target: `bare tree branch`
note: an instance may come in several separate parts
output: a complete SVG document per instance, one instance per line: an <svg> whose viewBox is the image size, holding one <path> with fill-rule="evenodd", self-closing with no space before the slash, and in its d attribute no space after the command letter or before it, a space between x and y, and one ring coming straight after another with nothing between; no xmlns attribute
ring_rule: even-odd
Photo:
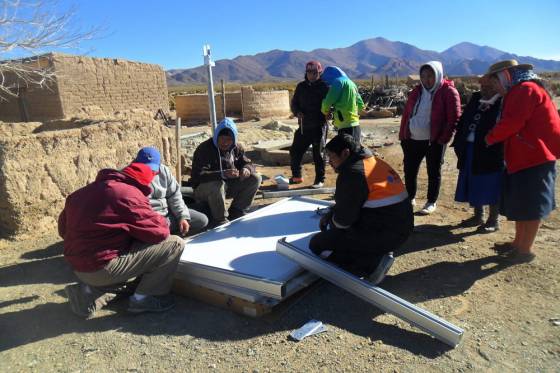
<svg viewBox="0 0 560 373"><path fill-rule="evenodd" d="M92 38L99 33L99 28L94 28L84 31L75 27L76 9L72 8L64 10L57 8L57 0L0 0L0 61L0 85L0 99L4 96L17 96L18 89L24 86L48 86L55 78L55 73L48 58L41 58L40 55L56 49L76 49L84 41ZM12 58L8 56L28 56L24 58Z"/></svg>

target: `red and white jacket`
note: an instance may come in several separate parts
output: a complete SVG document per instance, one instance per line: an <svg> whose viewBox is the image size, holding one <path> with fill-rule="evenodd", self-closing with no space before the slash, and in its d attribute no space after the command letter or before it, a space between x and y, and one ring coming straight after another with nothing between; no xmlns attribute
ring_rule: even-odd
<svg viewBox="0 0 560 373"><path fill-rule="evenodd" d="M433 95L430 125L430 141L442 144L446 144L450 141L452 137L461 114L461 106L459 94L455 88L453 81L444 79L441 85ZM422 87L419 83L410 93L401 119L399 138L401 140L411 139L411 135L409 125L410 120L414 114L416 104L419 100L422 93Z"/></svg>

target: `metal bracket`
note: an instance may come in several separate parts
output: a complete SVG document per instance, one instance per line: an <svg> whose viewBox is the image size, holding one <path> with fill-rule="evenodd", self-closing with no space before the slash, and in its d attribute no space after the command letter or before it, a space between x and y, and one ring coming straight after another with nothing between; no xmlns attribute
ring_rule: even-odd
<svg viewBox="0 0 560 373"><path fill-rule="evenodd" d="M304 251L289 243L284 239L277 241L277 252L291 259L306 269L312 272L383 310L396 316L425 331L441 341L453 347L458 345L464 332L462 329L404 300L349 273L323 260L317 256Z"/></svg>

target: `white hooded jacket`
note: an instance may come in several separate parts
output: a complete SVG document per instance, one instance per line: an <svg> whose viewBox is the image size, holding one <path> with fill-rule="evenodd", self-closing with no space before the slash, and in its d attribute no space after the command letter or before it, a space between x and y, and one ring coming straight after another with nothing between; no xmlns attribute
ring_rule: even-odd
<svg viewBox="0 0 560 373"><path fill-rule="evenodd" d="M419 100L416 103L410 122L409 129L410 127L411 138L415 140L430 140L431 123L430 123L432 104L432 99L434 94L441 86L443 82L443 67L441 62L437 61L429 61L421 66L420 72L424 66L428 66L435 72L435 84L429 91L422 83L422 89Z"/></svg>

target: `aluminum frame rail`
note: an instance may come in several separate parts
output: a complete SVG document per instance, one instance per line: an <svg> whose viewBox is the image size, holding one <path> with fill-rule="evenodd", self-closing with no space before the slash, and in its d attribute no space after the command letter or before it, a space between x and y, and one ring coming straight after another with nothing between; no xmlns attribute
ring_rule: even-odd
<svg viewBox="0 0 560 373"><path fill-rule="evenodd" d="M199 264L193 265L189 263L179 262L177 269L177 274L191 276L209 280L257 292L269 297L280 300L286 296L286 282L267 279L246 274ZM294 274L298 275L301 271Z"/></svg>
<svg viewBox="0 0 560 373"><path fill-rule="evenodd" d="M319 279L319 277L305 270L304 272L286 282L284 287L285 289L285 295L282 299L273 298L268 294L247 288L235 286L230 283L226 283L215 281L210 279L187 275L176 271L175 279L210 289L254 303L259 303L276 304L292 296L292 295L309 286Z"/></svg>
<svg viewBox="0 0 560 373"><path fill-rule="evenodd" d="M328 187L326 188L321 188L315 189L311 188L307 189L297 189L281 191L261 191L261 198L265 199L268 198L294 197L306 195L325 194L334 194L336 188L332 187Z"/></svg>
<svg viewBox="0 0 560 373"><path fill-rule="evenodd" d="M379 308L400 318L430 334L439 340L453 347L458 345L464 332L462 329L413 304L406 301L378 287L372 285L312 254L308 253L282 239L277 242L277 252L293 260L304 268L316 274Z"/></svg>

